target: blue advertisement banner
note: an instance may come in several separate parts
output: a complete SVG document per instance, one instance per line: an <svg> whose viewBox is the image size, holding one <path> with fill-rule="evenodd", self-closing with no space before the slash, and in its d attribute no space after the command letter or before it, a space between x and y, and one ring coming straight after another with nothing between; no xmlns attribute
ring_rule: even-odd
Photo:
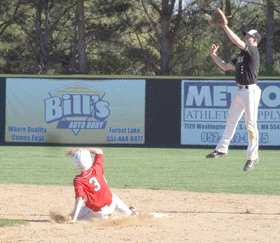
<svg viewBox="0 0 280 243"><path fill-rule="evenodd" d="M5 142L66 143L79 143L94 144L99 143L103 144L116 143L125 144L136 143L143 144L145 131L145 89L146 81L141 79L137 79L89 80L76 80L20 78L7 78L6 83L6 123Z"/></svg>
<svg viewBox="0 0 280 243"><path fill-rule="evenodd" d="M235 80L218 80L220 81L207 80L199 82L196 80L182 80L182 94L181 99L182 103L181 114L181 145L214 145L218 143L222 137L225 127L229 109L231 102L234 97L237 90L237 86ZM264 146L275 145L280 145L280 141L279 137L280 131L280 81L258 80L258 86L262 89L262 94L259 106L258 115L259 144ZM244 114L239 122L234 136L230 144L233 145L248 145L248 134L245 125Z"/></svg>

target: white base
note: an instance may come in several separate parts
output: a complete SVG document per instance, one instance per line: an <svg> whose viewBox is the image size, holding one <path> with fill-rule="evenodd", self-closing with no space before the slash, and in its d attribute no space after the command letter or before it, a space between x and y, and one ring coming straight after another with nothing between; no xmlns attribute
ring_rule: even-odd
<svg viewBox="0 0 280 243"><path fill-rule="evenodd" d="M163 213L149 213L149 216L152 217L157 218L168 217L168 215Z"/></svg>

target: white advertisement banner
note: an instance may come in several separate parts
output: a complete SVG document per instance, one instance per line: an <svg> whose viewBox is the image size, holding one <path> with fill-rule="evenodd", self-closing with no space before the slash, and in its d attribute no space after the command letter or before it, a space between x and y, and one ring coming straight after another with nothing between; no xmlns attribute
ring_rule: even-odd
<svg viewBox="0 0 280 243"><path fill-rule="evenodd" d="M194 80L182 80L182 94L181 99L182 103L181 114L181 145L216 145L222 137L225 127L229 109L231 102L234 97L237 90L237 86L235 80L221 80L217 81L209 80L200 81ZM259 105L258 116L259 144L264 146L275 145L280 145L280 80L259 80L258 85L262 91L262 97ZM248 145L248 134L245 125L245 120L243 115L237 126L235 134L231 141L230 145Z"/></svg>
<svg viewBox="0 0 280 243"><path fill-rule="evenodd" d="M43 79L7 78L6 83L6 119L5 142L61 143L110 144L108 143L127 144L134 143L144 144L145 112L145 80L134 80L130 79L118 80L83 80Z"/></svg>

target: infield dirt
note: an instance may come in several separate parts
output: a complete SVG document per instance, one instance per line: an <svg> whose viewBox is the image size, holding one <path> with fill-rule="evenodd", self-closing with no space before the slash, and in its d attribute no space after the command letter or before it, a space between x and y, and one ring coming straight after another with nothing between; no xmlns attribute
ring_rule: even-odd
<svg viewBox="0 0 280 243"><path fill-rule="evenodd" d="M268 242L273 243L279 242L280 236L280 209L279 204L280 196L247 195L231 194L201 193L174 191L137 189L112 189L128 206L132 205L138 207L139 217L100 219L94 219L90 221L78 221L74 224L58 224L51 217L52 211L67 217L72 212L74 205L74 192L73 187L56 187L21 185L9 185L1 184L0 189L0 218L15 219L25 219L29 224L0 228L0 242L4 243L13 242L26 242L30 243L47 242L71 242L75 243L92 242L100 243L133 242L195 242L199 243L226 242ZM150 213L165 213L168 217L150 217Z"/></svg>

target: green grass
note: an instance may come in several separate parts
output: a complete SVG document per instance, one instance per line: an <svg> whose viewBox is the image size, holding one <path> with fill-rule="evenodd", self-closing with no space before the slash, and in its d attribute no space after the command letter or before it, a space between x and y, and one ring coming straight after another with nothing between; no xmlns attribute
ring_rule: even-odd
<svg viewBox="0 0 280 243"><path fill-rule="evenodd" d="M280 153L278 150L259 150L260 161L252 171L244 172L243 168L246 162L246 150L238 150L230 149L228 157L210 160L205 160L205 155L213 151L211 150L199 149L175 149L153 148L115 148L103 147L104 152L105 176L108 183L111 188L140 188L203 192L273 195L280 195L279 189L280 187L279 177L280 173L280 165L279 161ZM65 147L24 147L2 146L0 150L0 184L26 184L60 186L72 186L73 179L78 172L73 165L73 159L64 156Z"/></svg>
<svg viewBox="0 0 280 243"><path fill-rule="evenodd" d="M0 219L0 227L5 227L16 226L20 224L22 224L26 225L27 223L26 221L22 220L16 220L4 219Z"/></svg>

